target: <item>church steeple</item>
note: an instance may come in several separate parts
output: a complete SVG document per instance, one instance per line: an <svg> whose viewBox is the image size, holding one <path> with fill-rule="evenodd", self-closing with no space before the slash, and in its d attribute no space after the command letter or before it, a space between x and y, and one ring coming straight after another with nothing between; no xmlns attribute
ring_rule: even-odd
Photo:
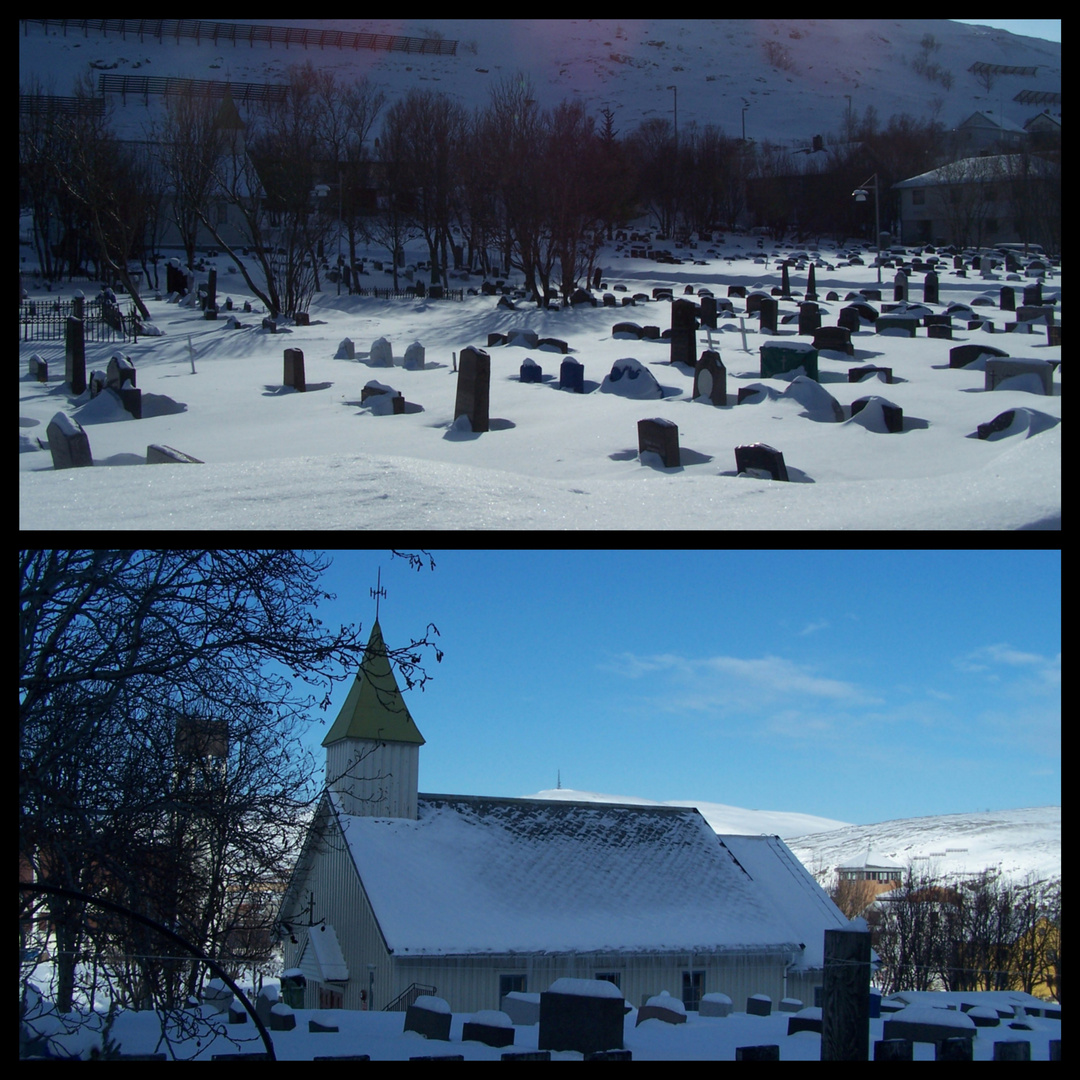
<svg viewBox="0 0 1080 1080"><path fill-rule="evenodd" d="M327 781L330 788L340 794L343 812L350 815L416 818L419 746L425 742L410 714L394 677L379 623L375 620L359 670L342 707L323 743L327 750Z"/></svg>

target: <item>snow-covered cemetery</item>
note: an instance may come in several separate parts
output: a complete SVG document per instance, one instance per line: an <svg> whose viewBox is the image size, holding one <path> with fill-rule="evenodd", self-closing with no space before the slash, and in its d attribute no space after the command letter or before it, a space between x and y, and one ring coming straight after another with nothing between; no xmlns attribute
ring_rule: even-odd
<svg viewBox="0 0 1080 1080"><path fill-rule="evenodd" d="M1060 1058L1060 807L894 821L864 828L818 819L823 832L791 837L814 820L707 804L700 808L558 790L523 799L419 791L421 731L400 691L377 617L347 696L325 736L325 787L296 844L287 872L256 889L236 910L251 915L222 939L222 949L261 954L262 961L216 962L176 933L216 850L211 836L195 827L200 795L220 779L227 738L222 722L181 715L176 730L177 761L188 761L168 830L186 822L188 869L156 919L138 915L117 871L90 872L88 893L49 886L65 844L47 842L22 860L21 1055L28 1057L179 1059L368 1059L1043 1060ZM166 886L171 857L162 845L148 847L140 882ZM94 914L77 930L70 915L80 901Z"/></svg>
<svg viewBox="0 0 1080 1080"><path fill-rule="evenodd" d="M20 21L20 527L24 529L701 529L1060 529L1060 44L945 20L198 21L194 20L25 20Z"/></svg>

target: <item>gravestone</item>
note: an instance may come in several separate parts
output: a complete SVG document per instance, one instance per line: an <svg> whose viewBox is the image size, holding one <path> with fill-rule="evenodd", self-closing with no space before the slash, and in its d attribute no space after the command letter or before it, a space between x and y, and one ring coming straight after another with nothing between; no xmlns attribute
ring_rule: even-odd
<svg viewBox="0 0 1080 1080"><path fill-rule="evenodd" d="M460 358L454 417L466 415L474 433L488 432L489 425L490 357L486 351L470 346L463 350Z"/></svg>
<svg viewBox="0 0 1080 1080"><path fill-rule="evenodd" d="M424 370L426 354L424 346L418 341L414 341L406 348L402 367L406 370Z"/></svg>
<svg viewBox="0 0 1080 1080"><path fill-rule="evenodd" d="M776 1061L780 1060L778 1044L736 1047L736 1061Z"/></svg>
<svg viewBox="0 0 1080 1080"><path fill-rule="evenodd" d="M264 985L260 991L255 1004L255 1010L256 1014L265 1027L269 1029L271 1024L271 1011L278 999L278 988L273 985Z"/></svg>
<svg viewBox="0 0 1080 1080"><path fill-rule="evenodd" d="M872 365L867 365L856 368L852 368L848 370L848 379L849 383L855 383L870 375L881 373L885 374L887 383L893 383L893 375L892 368L881 367Z"/></svg>
<svg viewBox="0 0 1080 1080"><path fill-rule="evenodd" d="M355 359L355 346L353 341L348 338L344 338L340 343L334 359L346 359L351 360Z"/></svg>
<svg viewBox="0 0 1080 1080"><path fill-rule="evenodd" d="M770 332L775 334L777 327L778 305L777 301L769 296L761 298L759 309L760 313L760 328L762 332Z"/></svg>
<svg viewBox="0 0 1080 1080"><path fill-rule="evenodd" d="M798 329L798 335L812 335L821 325L821 313L816 303L810 302L804 302L799 308Z"/></svg>
<svg viewBox="0 0 1080 1080"><path fill-rule="evenodd" d="M583 393L583 379L584 369L583 364L571 357L561 362L560 369L560 388L570 390L576 393Z"/></svg>
<svg viewBox="0 0 1080 1080"><path fill-rule="evenodd" d="M374 341L371 347L369 358L372 365L391 367L393 366L393 357L391 343L384 337L380 337Z"/></svg>
<svg viewBox="0 0 1080 1080"><path fill-rule="evenodd" d="M714 297L702 295L700 299L700 315L702 324L713 329L717 329L717 302Z"/></svg>
<svg viewBox="0 0 1080 1080"><path fill-rule="evenodd" d="M733 1007L733 1003L729 996L718 992L703 994L699 1006L699 1017L725 1017L730 1015Z"/></svg>
<svg viewBox="0 0 1080 1080"><path fill-rule="evenodd" d="M679 449L677 425L672 421L661 418L639 420L637 426L638 430L639 454L645 452L654 452L658 454L666 468L679 467L681 463Z"/></svg>
<svg viewBox="0 0 1080 1080"><path fill-rule="evenodd" d="M405 401L401 392L386 384L371 379L361 390L361 404L365 403L369 398L380 398L379 403L373 403L373 412L378 415L404 415Z"/></svg>
<svg viewBox="0 0 1080 1080"><path fill-rule="evenodd" d="M919 316L903 314L883 314L875 321L875 332L880 334L888 330L903 330L907 336L915 337L920 321Z"/></svg>
<svg viewBox="0 0 1080 1080"><path fill-rule="evenodd" d="M905 1038L912 1041L935 1042L950 1038L976 1039L975 1023L964 1014L953 1010L940 1010L925 1006L909 1006L883 1021L883 1035L884 1039Z"/></svg>
<svg viewBox="0 0 1080 1080"><path fill-rule="evenodd" d="M66 318L65 331L65 382L71 386L72 393L76 395L81 394L86 390L86 379L84 325L82 319L70 316Z"/></svg>
<svg viewBox="0 0 1080 1080"><path fill-rule="evenodd" d="M48 379L48 363L37 353L31 355L28 362L28 370L31 377L42 383L47 383Z"/></svg>
<svg viewBox="0 0 1080 1080"><path fill-rule="evenodd" d="M926 274L923 284L924 303L939 304L939 279L935 272L931 271Z"/></svg>
<svg viewBox="0 0 1080 1080"><path fill-rule="evenodd" d="M765 378L777 377L788 372L797 371L800 367L808 377L818 381L818 353L811 343L800 342L785 338L760 346L760 377Z"/></svg>
<svg viewBox="0 0 1080 1080"><path fill-rule="evenodd" d="M108 364L106 376L107 385L113 389L120 391L125 385L136 386L136 370L131 361L130 357L124 357L114 353Z"/></svg>
<svg viewBox="0 0 1080 1080"><path fill-rule="evenodd" d="M886 431L890 433L898 433L903 431L903 416L901 407L874 395L857 399L851 404L851 416L855 417L865 408L869 406L880 410Z"/></svg>
<svg viewBox="0 0 1080 1080"><path fill-rule="evenodd" d="M913 1044L910 1039L902 1038L885 1039L874 1042L874 1061L913 1061Z"/></svg>
<svg viewBox="0 0 1080 1080"><path fill-rule="evenodd" d="M1047 344L1050 346L1061 346L1061 324L1047 325Z"/></svg>
<svg viewBox="0 0 1080 1080"><path fill-rule="evenodd" d="M927 327L927 335L929 339L952 340L952 329L951 325L937 324L929 324Z"/></svg>
<svg viewBox="0 0 1080 1080"><path fill-rule="evenodd" d="M292 387L301 392L306 391L304 360L303 351L297 348L289 348L284 350L284 369L283 386Z"/></svg>
<svg viewBox="0 0 1080 1080"><path fill-rule="evenodd" d="M670 363L684 363L693 368L695 362L696 348L696 307L691 301L680 299L672 303L670 354Z"/></svg>
<svg viewBox="0 0 1080 1080"><path fill-rule="evenodd" d="M840 327L847 329L849 333L858 331L860 327L860 314L858 308L853 306L849 306L844 308L839 312L837 320Z"/></svg>
<svg viewBox="0 0 1080 1080"><path fill-rule="evenodd" d="M894 280L894 301L907 301L908 297L908 282L907 275L901 270L896 273Z"/></svg>
<svg viewBox="0 0 1080 1080"><path fill-rule="evenodd" d="M645 1005L639 1009L635 1027L647 1020L654 1019L673 1025L685 1024L687 1019L685 1007L682 1001L665 992L650 998Z"/></svg>
<svg viewBox="0 0 1080 1080"><path fill-rule="evenodd" d="M1053 376L1053 366L1048 360L1012 358L997 358L986 361L984 390L989 391L997 389L1003 381L1018 376L1034 376L1040 386L1044 395L1052 396L1053 392L1052 380Z"/></svg>
<svg viewBox="0 0 1080 1080"><path fill-rule="evenodd" d="M485 1010L472 1015L472 1019L463 1024L462 1041L477 1041L492 1047L502 1047L514 1045L515 1034L510 1017L501 1011Z"/></svg>
<svg viewBox="0 0 1080 1080"><path fill-rule="evenodd" d="M540 1050L572 1050L585 1053L623 1048L624 998L614 985L596 980L560 978L553 983L548 991L541 993L538 1044Z"/></svg>
<svg viewBox="0 0 1080 1080"><path fill-rule="evenodd" d="M786 259L782 264L782 269L781 296L788 299L790 296L790 290L788 264Z"/></svg>
<svg viewBox="0 0 1080 1080"><path fill-rule="evenodd" d="M1042 289L1041 282L1037 282L1029 286L1025 286L1023 292L1023 304L1026 306L1042 306Z"/></svg>
<svg viewBox="0 0 1080 1080"><path fill-rule="evenodd" d="M969 344L954 347L950 349L950 368L962 368L976 360L981 355L986 355L992 357L1007 357L1009 353L995 347L979 344Z"/></svg>
<svg viewBox="0 0 1080 1080"><path fill-rule="evenodd" d="M693 387L692 400L700 397L707 398L714 405L726 405L726 369L718 352L711 350L705 350L696 364Z"/></svg>
<svg viewBox="0 0 1080 1080"><path fill-rule="evenodd" d="M762 994L748 996L746 1004L746 1015L766 1016L770 1016L772 1002L769 996Z"/></svg>
<svg viewBox="0 0 1080 1080"><path fill-rule="evenodd" d="M1000 289L999 309L1003 311L1010 311L1014 312L1016 310L1015 293L1015 289L1009 286L1005 286Z"/></svg>
<svg viewBox="0 0 1080 1080"><path fill-rule="evenodd" d="M53 462L54 469L92 466L93 462L89 445L88 437L80 424L63 413L57 412L48 424L46 433Z"/></svg>
<svg viewBox="0 0 1080 1080"><path fill-rule="evenodd" d="M197 459L192 456L162 444L149 444L146 451L147 464L155 464L162 463L166 464L181 463L203 463L201 459Z"/></svg>
<svg viewBox="0 0 1080 1080"><path fill-rule="evenodd" d="M814 348L819 351L824 350L839 351L853 356L854 348L851 342L851 332L849 328L841 326L832 326L826 327L820 326L815 329L812 343Z"/></svg>
<svg viewBox="0 0 1080 1080"><path fill-rule="evenodd" d="M449 1005L444 999L431 996L421 996L407 1008L403 1031L414 1031L430 1039L449 1041L452 1016Z"/></svg>
<svg viewBox="0 0 1080 1080"><path fill-rule="evenodd" d="M808 300L817 300L815 274L815 266L811 263L808 269L808 280L806 298Z"/></svg>
<svg viewBox="0 0 1080 1080"><path fill-rule="evenodd" d="M521 992L510 992L501 999L501 1010L509 1016L513 1024L526 1026L538 1023L540 995Z"/></svg>
<svg viewBox="0 0 1080 1080"><path fill-rule="evenodd" d="M788 481L788 475L782 452L764 443L756 443L736 447L735 452L737 473L744 473L751 470L768 473L774 481Z"/></svg>
<svg viewBox="0 0 1080 1080"><path fill-rule="evenodd" d="M520 366L519 376L519 380L524 383L542 383L542 370L538 364L532 359L527 357Z"/></svg>
<svg viewBox="0 0 1080 1080"><path fill-rule="evenodd" d="M789 1017L787 1033L790 1036L801 1031L813 1031L820 1034L822 1029L821 1007L813 1007L799 1010ZM782 1006L780 1011L785 1011Z"/></svg>
<svg viewBox="0 0 1080 1080"><path fill-rule="evenodd" d="M92 370L89 377L88 383L88 387L91 399L96 398L108 385L107 373L100 370Z"/></svg>

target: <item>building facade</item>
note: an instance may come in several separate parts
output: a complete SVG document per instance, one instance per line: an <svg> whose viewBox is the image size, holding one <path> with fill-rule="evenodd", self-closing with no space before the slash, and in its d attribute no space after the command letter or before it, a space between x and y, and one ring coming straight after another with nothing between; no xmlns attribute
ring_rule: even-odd
<svg viewBox="0 0 1080 1080"><path fill-rule="evenodd" d="M813 987L822 981L824 929L846 926L848 922L777 836L717 836L696 809L418 793L417 760L422 739L397 689L377 622L358 676L326 740L328 783L281 906L279 921L285 944L284 996L298 1007L387 1008L422 993L436 993L459 1012L498 1008L506 992L540 992L562 976L614 981L632 1005L666 989L693 1010L704 993L723 991L740 1004L751 993L813 1001Z"/></svg>

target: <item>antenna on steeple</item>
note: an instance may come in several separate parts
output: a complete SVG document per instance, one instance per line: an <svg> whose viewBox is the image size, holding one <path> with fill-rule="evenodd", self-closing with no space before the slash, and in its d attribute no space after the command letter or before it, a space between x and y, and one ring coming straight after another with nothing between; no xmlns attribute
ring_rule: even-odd
<svg viewBox="0 0 1080 1080"><path fill-rule="evenodd" d="M376 599L376 621L378 620L379 614L379 598L387 595L385 589L381 587L381 566L378 572L377 585L376 589L369 590L372 598Z"/></svg>
<svg viewBox="0 0 1080 1080"><path fill-rule="evenodd" d="M561 789L561 770L557 770L557 789Z"/></svg>

